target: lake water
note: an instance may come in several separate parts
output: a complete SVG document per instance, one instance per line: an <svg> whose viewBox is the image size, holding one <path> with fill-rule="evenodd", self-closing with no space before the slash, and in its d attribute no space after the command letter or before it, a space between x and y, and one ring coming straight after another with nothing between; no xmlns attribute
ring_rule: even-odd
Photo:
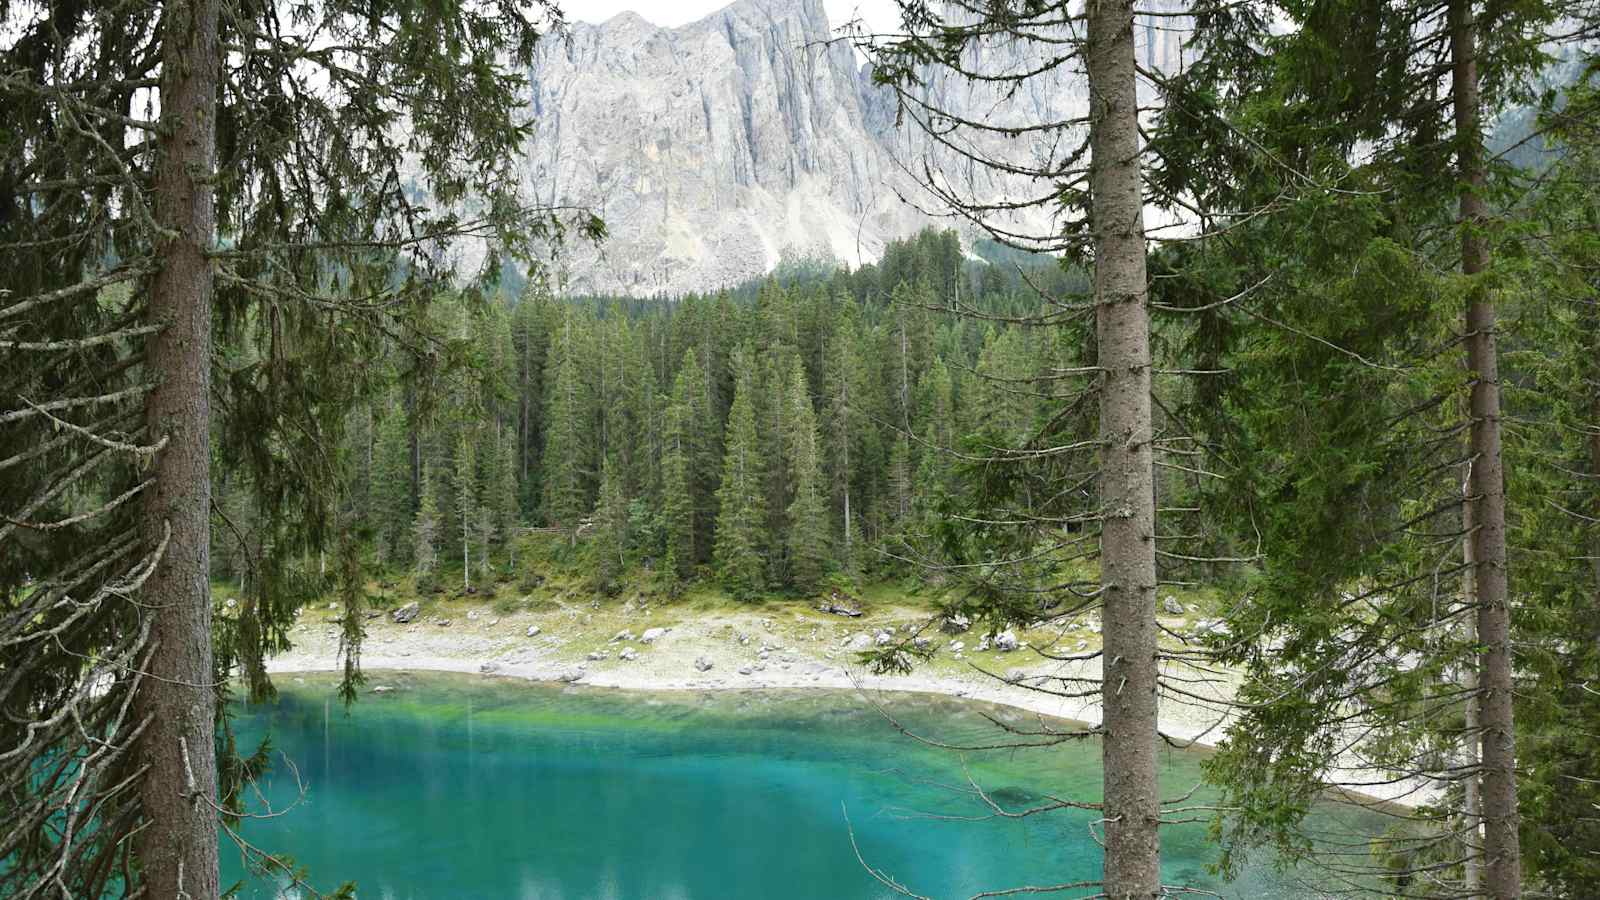
<svg viewBox="0 0 1600 900"><path fill-rule="evenodd" d="M373 681L397 690L363 696L347 716L332 692L332 676L279 676L281 699L273 706L242 709L236 726L245 749L270 728L274 746L297 766L304 797L283 816L247 821L242 834L255 845L294 857L321 892L353 879L361 899L506 898L521 900L877 898L897 896L867 874L851 846L851 829L863 858L921 895L967 897L980 890L1098 878L1102 852L1090 835L1091 811L1062 810L1021 820L993 818L971 791L975 782L1011 810L1037 805L1046 797L1097 800L1100 786L1098 745L1087 741L1045 749L958 753L923 745L899 734L877 709L853 691L799 691L643 693L433 674L373 673ZM1249 898L1316 896L1314 888L1263 861L1227 885L1204 871L1214 854L1201 823L1168 828L1163 837L1164 881ZM906 726L951 742L994 742L1000 735L983 713L1037 723L1009 709L927 695L874 694ZM245 878L241 898L300 896L270 877L250 880L224 837L223 885ZM1163 795L1176 796L1194 786L1198 771L1194 753L1166 752ZM280 756L264 793L280 809L301 794ZM1382 823L1330 807L1324 824L1375 831Z"/></svg>

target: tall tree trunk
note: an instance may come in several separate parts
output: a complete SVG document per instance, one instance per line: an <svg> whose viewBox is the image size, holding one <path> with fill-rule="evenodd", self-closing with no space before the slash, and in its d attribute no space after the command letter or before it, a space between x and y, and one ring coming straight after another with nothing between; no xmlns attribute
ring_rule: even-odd
<svg viewBox="0 0 1600 900"><path fill-rule="evenodd" d="M846 571L853 571L852 536L852 520L850 490L851 471L850 467L849 448L853 435L850 429L848 380L850 376L847 357L842 355L840 385L841 385L840 424L843 470L843 508L842 512L843 524L843 560ZM850 348L844 347L841 352L848 353Z"/></svg>
<svg viewBox="0 0 1600 900"><path fill-rule="evenodd" d="M1102 368L1100 500L1105 517L1102 536L1104 720L1103 761L1105 834L1104 892L1114 900L1140 900L1160 896L1159 787L1157 768L1157 666L1151 385L1145 237L1143 227L1132 0L1089 0L1087 66L1091 97L1091 181L1099 364Z"/></svg>
<svg viewBox="0 0 1600 900"><path fill-rule="evenodd" d="M410 488L409 498L420 508L422 493L422 480L423 468L417 410L418 404L415 389L407 386L405 393L404 405L407 427L407 445Z"/></svg>
<svg viewBox="0 0 1600 900"><path fill-rule="evenodd" d="M1584 319L1591 342L1591 364L1583 373L1588 382L1590 393L1590 421L1585 425L1591 432L1588 437L1589 472L1593 499L1589 514L1593 519L1589 526L1590 537L1587 547L1592 577L1592 638L1600 648L1600 365L1595 364L1600 361L1600 300L1591 301Z"/></svg>
<svg viewBox="0 0 1600 900"><path fill-rule="evenodd" d="M1495 311L1482 286L1474 286L1466 313L1467 363L1473 379L1470 400L1472 423L1470 437L1474 460L1469 484L1475 508L1474 552L1478 598L1478 632L1483 649L1480 663L1484 841L1484 891L1499 900L1521 896L1513 710L1513 680L1505 532L1506 522ZM1448 8L1452 62L1452 94L1459 155L1462 272L1470 277L1487 270L1491 255L1483 230L1488 217L1484 193L1487 177L1481 140L1480 99L1476 61L1475 25L1469 0L1450 0Z"/></svg>
<svg viewBox="0 0 1600 900"><path fill-rule="evenodd" d="M214 899L219 891L214 732L214 705L209 552L210 465L209 425L212 271L207 255L215 230L214 198L209 181L215 162L215 106L219 73L218 0L178 0L165 8L160 93L162 131L153 187L155 216L171 236L159 250L161 267L150 286L149 316L166 327L148 341L145 362L159 383L146 400L145 417L150 429L169 441L153 460L155 489L145 495L140 518L141 537L152 546L166 538L166 552L145 587L142 599L151 614L154 648L144 661L145 674L135 703L144 726L137 757L146 770L139 790L144 819L137 840L148 897Z"/></svg>
<svg viewBox="0 0 1600 900"><path fill-rule="evenodd" d="M1593 582L1593 592L1594 634L1596 643L1600 646L1600 482L1595 487L1596 499L1591 508L1591 515L1597 522L1591 524L1591 536L1588 546ZM1597 380L1591 404L1591 422L1587 425L1595 432L1589 436L1590 476L1594 479L1600 479L1600 380Z"/></svg>
<svg viewBox="0 0 1600 900"><path fill-rule="evenodd" d="M1479 677L1476 665L1470 663L1464 666L1462 686L1466 695L1464 714L1464 737L1462 743L1462 765L1466 774L1463 786L1462 817L1469 851L1464 863L1463 887L1469 896L1478 894L1482 887L1482 805L1480 776L1477 770L1481 756L1480 744L1481 728L1478 697ZM1463 620L1463 638L1469 646L1477 641L1476 607L1478 602L1472 502L1469 497L1463 505L1463 523L1466 534L1463 540L1463 604L1470 612Z"/></svg>

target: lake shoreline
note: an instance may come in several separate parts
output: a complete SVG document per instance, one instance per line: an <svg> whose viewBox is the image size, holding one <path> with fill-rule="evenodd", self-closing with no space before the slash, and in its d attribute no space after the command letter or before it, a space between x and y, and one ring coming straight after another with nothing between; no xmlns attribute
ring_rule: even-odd
<svg viewBox="0 0 1600 900"><path fill-rule="evenodd" d="M485 606L452 611L459 619L430 616L408 624L395 624L388 614L370 621L360 663L371 692L383 686L384 671L431 671L640 691L725 691L817 688L854 691L935 694L996 704L1032 714L1093 726L1102 719L1097 697L1064 696L1083 691L1081 681L1099 676L1099 659L1053 660L1025 648L1001 655L990 651L975 658L947 648L980 642L978 634L935 635L944 652L940 666L920 665L907 675L876 675L861 666L848 642L891 627L790 609L774 616L769 610L696 616L689 611L663 610L673 621L645 643L643 624L661 619L661 612L603 638L615 621L594 621L596 611L570 607L543 616L521 613L497 616ZM1164 697L1161 706L1161 731L1174 745L1207 750L1224 734L1233 683L1213 681L1184 688L1200 696L1179 701ZM341 670L336 634L329 624L305 621L292 634L294 649L269 661L271 674ZM1426 790L1404 782L1342 789L1353 802L1409 808L1428 801Z"/></svg>

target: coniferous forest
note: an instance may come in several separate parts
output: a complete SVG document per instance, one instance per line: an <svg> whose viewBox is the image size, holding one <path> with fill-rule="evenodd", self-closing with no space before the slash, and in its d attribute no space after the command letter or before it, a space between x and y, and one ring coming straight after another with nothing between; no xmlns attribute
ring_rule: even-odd
<svg viewBox="0 0 1600 900"><path fill-rule="evenodd" d="M1051 410L1050 375L1081 356L1070 336L1024 327L1038 301L1021 275L1068 290L1084 281L1041 259L1012 270L964 256L954 232L928 232L890 248L882 263L852 271L799 268L738 289L674 299L554 298L541 289L475 301L450 295L437 301L427 334L439 351L423 370L399 348L378 347L365 361L373 392L339 423L339 527L363 534L374 570L414 576L423 592L493 583L515 567L513 537L524 529L558 532L591 547L598 586L613 592L621 580L645 570L677 584L715 581L739 598L815 594L831 575L854 579L920 575L930 529L959 487L960 446L970 440L1003 447L1024 440ZM272 543L273 523L258 515L251 484L230 483L220 470L213 577L248 583L253 562ZM955 314L957 301L982 318Z"/></svg>
<svg viewBox="0 0 1600 900"><path fill-rule="evenodd" d="M750 53L736 29L794 12L778 0L743 0L706 21L740 74L837 41L850 64L805 67L768 105L845 71L872 93L871 120L909 148L882 187L922 216L866 260L763 250L768 274L679 294L579 292L569 274L608 239L607 209L565 198L521 155L540 132L540 81L582 55L545 47L578 35L604 56L606 29L656 28L641 17L571 23L555 3L139 1L109 6L30 0L0 8L0 897L222 898L229 869L284 893L338 881L273 846L271 791L301 774L262 722L290 722L312 688L285 686L282 658L338 674L314 703L328 772L330 723L413 690L373 682L362 658L386 647L443 670L556 682L565 704L603 687L754 692L790 738L752 738L775 766L807 761L801 715L759 689L842 688L819 703L861 704L869 689L900 686L1017 708L962 706L957 738L905 723L875 694L866 703L895 738L956 755L973 831L1072 815L1071 835L1006 842L1008 884L949 882L928 892L1143 899L1269 883L1284 896L1587 898L1600 886L1600 48L1600 7L1550 0L892 3L893 25L837 21L814 42L771 24L786 52ZM826 153L771 162L754 101L722 111L701 91L706 134L736 133L735 181L860 174L829 170ZM1006 755L1020 784L1034 752L1093 757L1093 789L981 784L966 760ZM846 813L823 838L862 890L918 897L918 874L879 867ZM585 765L604 759L615 697L493 745L498 763L552 735L580 734ZM428 766L456 751L432 729L465 706L468 755L515 714L500 706L478 723L464 680L428 716ZM685 747L631 756L627 738L600 789ZM744 860L743 820L722 809L727 858ZM766 883L727 895L805 896L803 885ZM359 815L408 826L429 817L387 808ZM798 143L809 107L773 115ZM741 756L711 746L706 770L734 770ZM584 864L565 888L582 895L600 881ZM653 881L621 894L690 896ZM627 822L641 842L678 828ZM507 839L531 871L550 860ZM1052 106L1073 85L1083 109Z"/></svg>

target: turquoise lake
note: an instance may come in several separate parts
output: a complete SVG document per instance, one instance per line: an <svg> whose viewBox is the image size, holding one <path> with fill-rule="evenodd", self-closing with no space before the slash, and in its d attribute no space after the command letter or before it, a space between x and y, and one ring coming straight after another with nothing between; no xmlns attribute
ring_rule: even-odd
<svg viewBox="0 0 1600 900"><path fill-rule="evenodd" d="M1052 748L958 753L925 745L899 734L877 709L854 691L632 692L447 675L382 672L371 680L395 690L364 694L348 715L332 693L332 676L280 676L277 704L242 708L235 725L245 750L270 729L275 750L293 761L305 790L301 801L279 817L246 821L242 833L252 844L294 857L321 892L355 880L361 899L508 898L527 900L897 897L866 873L851 846L851 828L863 858L918 893L937 898L969 896L977 891L1098 878L1102 852L1090 835L1091 811L1061 810L1020 820L991 817L970 786L976 782L1008 810L1038 805L1047 797L1097 800L1100 786L1098 745L1085 741ZM1164 881L1238 897L1315 897L1314 879L1278 872L1264 856L1233 883L1222 883L1204 871L1214 855L1202 823L1164 831ZM906 726L948 742L994 743L1001 735L984 713L1036 725L1038 720L1006 708L928 695L874 694ZM223 884L244 880L240 898L299 897L272 878L249 879L232 844L223 837ZM1199 775L1196 754L1167 751L1162 792L1170 798L1192 789ZM1375 815L1330 806L1321 816L1326 827L1372 835L1384 824ZM275 772L263 785L265 796L280 810L301 794L288 768L275 752Z"/></svg>

